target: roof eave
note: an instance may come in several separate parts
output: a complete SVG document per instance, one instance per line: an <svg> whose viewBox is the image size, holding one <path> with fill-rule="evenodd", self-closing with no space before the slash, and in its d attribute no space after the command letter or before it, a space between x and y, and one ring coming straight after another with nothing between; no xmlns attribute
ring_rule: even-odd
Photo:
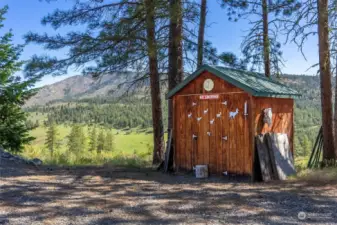
<svg viewBox="0 0 337 225"><path fill-rule="evenodd" d="M301 97L303 95L299 94L287 94L273 93L260 92L256 93L252 96L259 97L263 97L278 98L282 98L289 99L289 98L293 99L297 99Z"/></svg>
<svg viewBox="0 0 337 225"><path fill-rule="evenodd" d="M211 66L207 65L203 65L195 72L188 77L174 88L166 94L166 99L169 99L175 95L180 90L197 77L203 72L205 71L209 71L210 72L221 79L226 81L235 86L256 97L264 97L285 98L297 98L301 97L301 94L285 94L281 93L263 92L254 89L248 86L243 84L232 78L228 76L224 76L222 72Z"/></svg>
<svg viewBox="0 0 337 225"><path fill-rule="evenodd" d="M256 90L253 89L245 85L244 85L228 76L225 77L220 74L224 74L222 72L212 67L207 65L203 65L195 72L178 85L173 89L167 93L166 98L167 99L169 99L174 95L181 89L198 76L203 72L205 71L209 71L210 72L221 79L226 81L239 88L249 93L250 94L254 95L255 92L256 94Z"/></svg>

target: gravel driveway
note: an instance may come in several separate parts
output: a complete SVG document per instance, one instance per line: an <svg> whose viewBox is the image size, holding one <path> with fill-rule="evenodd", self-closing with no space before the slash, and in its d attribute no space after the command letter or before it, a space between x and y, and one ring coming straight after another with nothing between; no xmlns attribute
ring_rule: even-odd
<svg viewBox="0 0 337 225"><path fill-rule="evenodd" d="M0 164L0 224L36 225L41 224L281 224L337 224L337 184L312 186L304 183L288 182L263 184L265 183L256 184L233 182L226 181L222 178L213 178L206 180L197 180L190 175L168 175L148 170L141 170L102 168L78 168L74 169L46 168L34 169L30 167L12 167ZM298 212L306 212L304 220L298 220Z"/></svg>

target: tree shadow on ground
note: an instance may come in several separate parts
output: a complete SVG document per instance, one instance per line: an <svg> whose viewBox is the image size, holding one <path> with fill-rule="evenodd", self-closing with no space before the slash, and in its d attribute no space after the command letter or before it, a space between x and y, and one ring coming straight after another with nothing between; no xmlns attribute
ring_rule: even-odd
<svg viewBox="0 0 337 225"><path fill-rule="evenodd" d="M215 177L205 180L197 180L191 175L169 175L147 169L138 169L87 167L67 169L56 168L42 168L38 170L25 170L23 174L19 169L14 173L2 173L0 196L0 219L5 218L9 224L171 224L182 223L195 224L199 223L222 224L296 224L337 223L337 184L318 185L314 186L306 183L291 182L253 183L229 181L219 177ZM298 214L301 210L308 216L304 221L298 220Z"/></svg>

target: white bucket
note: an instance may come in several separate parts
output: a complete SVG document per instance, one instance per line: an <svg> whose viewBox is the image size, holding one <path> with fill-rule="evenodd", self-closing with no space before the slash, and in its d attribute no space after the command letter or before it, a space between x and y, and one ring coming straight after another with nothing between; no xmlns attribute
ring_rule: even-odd
<svg viewBox="0 0 337 225"><path fill-rule="evenodd" d="M208 176L208 166L206 165L196 165L195 168L195 172L196 178L207 178Z"/></svg>

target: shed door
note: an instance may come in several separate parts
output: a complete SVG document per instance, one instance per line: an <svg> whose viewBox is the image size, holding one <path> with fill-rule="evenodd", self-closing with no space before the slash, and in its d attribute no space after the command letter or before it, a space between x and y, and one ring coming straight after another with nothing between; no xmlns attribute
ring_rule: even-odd
<svg viewBox="0 0 337 225"><path fill-rule="evenodd" d="M248 149L248 116L244 115L245 102L248 100L248 95L241 93L236 94L219 94L217 98L209 99L203 99L203 95L179 96L177 111L185 110L185 113L180 112L178 120L176 120L178 129L177 136L177 163L178 167L191 170L193 166L205 164L209 166L210 173L221 173L225 171L232 173L244 173L249 171L246 165L249 159Z"/></svg>

